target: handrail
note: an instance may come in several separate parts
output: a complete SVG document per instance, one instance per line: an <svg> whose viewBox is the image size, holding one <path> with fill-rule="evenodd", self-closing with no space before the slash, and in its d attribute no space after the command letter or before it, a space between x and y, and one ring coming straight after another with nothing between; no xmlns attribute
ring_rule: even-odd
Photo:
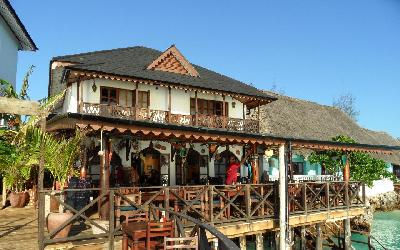
<svg viewBox="0 0 400 250"><path fill-rule="evenodd" d="M148 120L153 122L189 126L197 126L229 130L232 131L241 131L255 133L259 132L259 121L254 119L246 119L236 118L219 115L210 115L198 114L197 116L188 114L177 114L164 110L157 110L146 108L123 106L116 104L113 105L96 103L83 102L83 106L79 110L80 113L100 116L107 116L133 120Z"/></svg>

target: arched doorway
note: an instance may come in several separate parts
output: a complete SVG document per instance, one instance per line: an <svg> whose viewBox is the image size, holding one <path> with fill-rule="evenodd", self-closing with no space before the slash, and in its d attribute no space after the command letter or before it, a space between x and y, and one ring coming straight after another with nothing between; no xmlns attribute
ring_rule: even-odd
<svg viewBox="0 0 400 250"><path fill-rule="evenodd" d="M156 186L160 185L160 161L161 153L150 145L150 146L146 148L141 151L141 161L142 165L141 172L140 174L143 180L141 181L142 185L149 186Z"/></svg>
<svg viewBox="0 0 400 250"><path fill-rule="evenodd" d="M226 170L229 165L229 160L232 156L238 161L239 161L237 157L231 151L227 150L226 150L222 152L215 157L214 165L215 177L218 178L220 183L218 184L224 184L226 179Z"/></svg>
<svg viewBox="0 0 400 250"><path fill-rule="evenodd" d="M200 167L206 167L205 163L200 153L195 150L190 148L185 156L177 154L176 157L176 175L177 179L176 180L178 185L183 185L190 184L188 185L200 184L201 180Z"/></svg>

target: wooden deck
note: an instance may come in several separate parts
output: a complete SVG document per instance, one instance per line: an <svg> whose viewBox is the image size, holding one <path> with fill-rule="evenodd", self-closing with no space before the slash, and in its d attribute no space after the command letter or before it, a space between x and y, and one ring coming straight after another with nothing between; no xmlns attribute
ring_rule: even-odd
<svg viewBox="0 0 400 250"><path fill-rule="evenodd" d="M34 250L38 249L38 211L32 207L28 206L23 208L15 208L7 207L6 209L0 210L0 249L3 250L16 250L14 249ZM60 244L50 245L46 247L46 250L65 250L69 249L80 250L104 250L108 249L108 241L106 240L100 241L96 244L86 244L82 242L78 244L69 242ZM114 245L116 250L121 248L121 241L117 238Z"/></svg>

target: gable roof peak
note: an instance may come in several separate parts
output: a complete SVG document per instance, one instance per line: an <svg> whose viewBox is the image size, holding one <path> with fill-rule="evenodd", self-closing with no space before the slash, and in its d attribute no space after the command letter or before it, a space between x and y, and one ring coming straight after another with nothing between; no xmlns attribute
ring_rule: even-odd
<svg viewBox="0 0 400 250"><path fill-rule="evenodd" d="M198 72L176 47L173 43L168 49L163 52L160 56L153 61L147 67L148 70L156 70L175 73L187 75L194 77L200 77Z"/></svg>

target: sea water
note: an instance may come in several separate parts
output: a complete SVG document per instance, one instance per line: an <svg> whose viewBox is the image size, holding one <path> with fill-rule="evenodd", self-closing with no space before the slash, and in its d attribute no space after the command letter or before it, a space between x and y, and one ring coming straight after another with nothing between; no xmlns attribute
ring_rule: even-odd
<svg viewBox="0 0 400 250"><path fill-rule="evenodd" d="M396 250L400 250L400 210L397 210L389 212L375 212L373 221L371 234L387 249ZM378 245L376 242L377 241L372 241L373 245L377 249L384 249Z"/></svg>

